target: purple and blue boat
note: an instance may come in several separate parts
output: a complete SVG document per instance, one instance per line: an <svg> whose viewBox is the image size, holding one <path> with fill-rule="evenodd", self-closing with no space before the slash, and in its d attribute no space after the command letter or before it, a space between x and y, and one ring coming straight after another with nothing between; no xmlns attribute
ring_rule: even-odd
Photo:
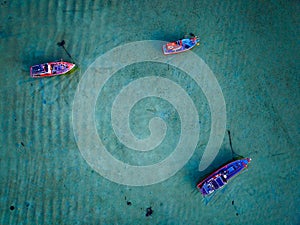
<svg viewBox="0 0 300 225"><path fill-rule="evenodd" d="M251 160L251 158L241 158L243 159L238 159L230 162L212 173L200 182L197 186L198 190L201 192L204 197L210 195L215 192L215 191L224 187L231 179L235 177L239 174L244 170L246 169Z"/></svg>
<svg viewBox="0 0 300 225"><path fill-rule="evenodd" d="M60 75L66 74L70 72L75 68L75 64L61 60L59 61L51 62L35 65L30 67L30 73L31 77L36 78L46 77L50 77Z"/></svg>

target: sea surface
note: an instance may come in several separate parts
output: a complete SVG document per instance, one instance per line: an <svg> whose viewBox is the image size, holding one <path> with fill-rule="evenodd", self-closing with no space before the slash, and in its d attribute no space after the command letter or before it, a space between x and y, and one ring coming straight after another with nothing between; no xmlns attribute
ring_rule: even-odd
<svg viewBox="0 0 300 225"><path fill-rule="evenodd" d="M300 157L300 48L299 43L300 5L298 0L283 1L241 0L218 1L186 0L147 1L83 0L76 1L46 0L33 1L0 0L0 216L0 225L27 224L121 224L136 225L147 224L193 225L204 224L223 225L232 224L280 224L295 225L300 223L299 161ZM248 169L211 197L203 198L196 188L196 184L204 177L233 158L228 131L231 135L231 142L234 154L252 158ZM74 62L78 65L78 69L69 75L38 79L30 78L29 66L61 59ZM161 49L163 43L180 39L190 33L200 36L200 44L191 51L172 56L163 56ZM62 40L66 41L63 47L56 44ZM198 167L206 159L204 167Z"/></svg>

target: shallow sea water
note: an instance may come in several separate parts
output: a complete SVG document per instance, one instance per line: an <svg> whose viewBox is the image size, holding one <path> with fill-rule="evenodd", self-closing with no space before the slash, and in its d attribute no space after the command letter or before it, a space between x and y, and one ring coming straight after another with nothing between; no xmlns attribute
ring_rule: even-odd
<svg viewBox="0 0 300 225"><path fill-rule="evenodd" d="M299 36L299 1L293 1L97 1L26 1L0 0L0 65L1 69L0 92L0 224L233 224L300 224L299 178L300 115ZM77 141L87 138L75 135L73 105L78 86L86 77L86 72L97 58L116 47L138 41L151 40L174 41L191 32L199 35L201 45L191 50L206 63L213 73L221 88L226 105L226 127L231 133L233 147L236 153L253 159L248 169L210 199L203 199L195 187L201 178L231 159L231 152L228 137L226 133L217 156L205 171L199 171L199 163L209 140L212 120L209 103L201 87L185 72L168 64L148 61L129 65L116 72L105 84L101 91L88 86L97 96L93 114L95 119L95 129L106 149L117 160L136 166L150 165L162 161L172 153L181 139L181 115L169 101L156 96L144 98L132 107L128 119L129 127L137 139L146 139L150 134L149 124L152 118L157 117L164 121L167 127L164 138L159 145L148 151L137 151L120 141L113 125L111 109L117 96L133 81L151 76L166 78L181 87L194 103L199 121L199 136L193 154L180 170L166 180L150 185L132 186L113 182L97 172L96 168L102 165L95 154L95 167L85 160ZM71 60L63 49L56 44L65 39L65 47L79 66L79 70L70 75L41 79L30 78L29 69L31 65L60 59ZM114 167L105 167L106 174L123 174ZM150 206L153 211L152 215L146 217L146 211ZM153 178L164 175L165 169L158 174L150 174ZM104 65L94 75L101 76ZM127 133L121 129L121 136L126 137ZM148 55L150 50L146 49L142 54ZM174 155L174 166L178 162ZM142 182L149 178L141 177Z"/></svg>

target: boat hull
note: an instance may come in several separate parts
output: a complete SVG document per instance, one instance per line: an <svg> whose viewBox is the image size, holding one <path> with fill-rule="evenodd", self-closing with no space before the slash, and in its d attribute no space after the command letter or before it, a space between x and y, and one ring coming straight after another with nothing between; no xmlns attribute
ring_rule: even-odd
<svg viewBox="0 0 300 225"><path fill-rule="evenodd" d="M197 37L193 37L193 38L182 39L174 42L170 42L164 45L163 45L162 49L165 56L166 55L175 54L187 51L191 49L197 45L199 44L199 40Z"/></svg>
<svg viewBox="0 0 300 225"><path fill-rule="evenodd" d="M231 179L235 177L239 174L245 169L246 169L248 165L251 160L250 158L245 158L241 159L235 160L223 166L209 175L199 183L198 183L197 187L203 196L211 195L213 193L217 190L223 188Z"/></svg>
<svg viewBox="0 0 300 225"><path fill-rule="evenodd" d="M69 62L60 61L56 62L52 62L35 65L30 67L30 73L31 77L35 78L48 77L56 76L66 74L68 73L75 68L76 65Z"/></svg>

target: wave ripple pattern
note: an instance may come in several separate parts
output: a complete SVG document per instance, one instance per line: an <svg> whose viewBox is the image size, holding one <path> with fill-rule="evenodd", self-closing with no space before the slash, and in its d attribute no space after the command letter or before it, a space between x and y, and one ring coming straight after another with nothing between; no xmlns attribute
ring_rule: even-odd
<svg viewBox="0 0 300 225"><path fill-rule="evenodd" d="M199 171L206 169L217 155L224 137L226 126L226 112L225 101L220 87L213 73L201 58L192 52L185 53L172 56L163 56L161 48L165 42L150 40L133 42L114 48L98 58L90 65L80 81L75 95L73 109L73 125L76 142L83 157L92 168L104 177L116 183L133 186L142 186L154 184L165 180L172 176L186 164L193 154L198 142L200 129L197 109L190 97L181 86L168 79L157 76L150 76L136 79L123 88L114 100L111 111L111 118L113 130L121 143L131 149L144 152L152 150L161 144L166 134L167 126L161 117L153 117L149 122L150 136L144 139L137 138L130 129L129 117L131 110L137 102L145 98L154 97L166 100L175 108L179 115L181 124L180 136L177 145L170 155L163 160L152 165L138 166L122 162L111 155L107 150L97 132L95 121L95 109L98 96L105 84L116 72L129 65L142 62L155 62L168 64L180 69L193 79L202 90L207 99L211 114L211 125L210 136L203 155L199 164Z"/></svg>

